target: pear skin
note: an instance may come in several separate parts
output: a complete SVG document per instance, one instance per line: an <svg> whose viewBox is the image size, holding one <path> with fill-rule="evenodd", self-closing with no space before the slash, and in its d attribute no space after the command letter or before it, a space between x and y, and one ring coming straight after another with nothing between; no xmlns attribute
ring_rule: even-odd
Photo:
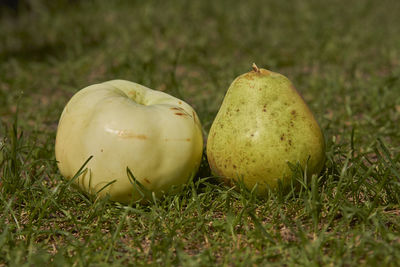
<svg viewBox="0 0 400 267"><path fill-rule="evenodd" d="M269 189L274 190L278 188L278 184L282 184L284 188L291 184L293 174L289 165L299 163L303 169L307 169L307 176L320 173L325 161L325 143L322 131L304 100L292 84L290 80L281 74L258 68L253 63L253 70L236 78L229 87L219 111L210 129L207 144L207 156L212 173L216 176L231 184L232 180L241 181L251 190L257 183L257 194L264 195Z"/></svg>

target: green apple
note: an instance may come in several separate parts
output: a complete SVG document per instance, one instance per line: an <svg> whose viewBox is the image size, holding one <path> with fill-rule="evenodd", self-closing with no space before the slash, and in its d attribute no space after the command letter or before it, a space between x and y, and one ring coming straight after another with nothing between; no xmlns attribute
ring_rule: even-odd
<svg viewBox="0 0 400 267"><path fill-rule="evenodd" d="M63 111L58 125L55 148L55 152L59 170L65 178L70 179L75 175L89 157L93 156L86 166L87 170L74 181L83 190L90 193L98 193L100 197L109 194L111 200L125 203L142 198L143 192L154 192L158 197L170 190L172 186L178 186L184 184L197 171L202 157L203 141L201 126L198 116L191 106L183 101L165 93L147 88L139 84L123 80L114 80L89 86L77 92L69 101ZM133 178L128 175L128 169L133 173Z"/></svg>

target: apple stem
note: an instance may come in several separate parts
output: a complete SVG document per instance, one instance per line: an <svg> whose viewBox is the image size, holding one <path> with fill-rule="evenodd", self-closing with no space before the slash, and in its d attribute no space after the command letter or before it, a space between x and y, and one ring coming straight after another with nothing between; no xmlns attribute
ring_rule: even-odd
<svg viewBox="0 0 400 267"><path fill-rule="evenodd" d="M253 70L256 72L260 72L260 70L254 62L252 65Z"/></svg>

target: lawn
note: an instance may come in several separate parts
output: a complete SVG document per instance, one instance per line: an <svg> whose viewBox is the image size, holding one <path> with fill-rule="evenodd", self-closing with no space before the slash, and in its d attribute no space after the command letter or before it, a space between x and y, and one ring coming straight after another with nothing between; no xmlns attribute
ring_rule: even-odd
<svg viewBox="0 0 400 267"><path fill-rule="evenodd" d="M0 266L118 266L122 265L141 266L211 266L215 265L238 266L400 266L400 0L321 1L315 0L291 1L177 1L66 1L22 1L22 9L17 13L1 9L0 24ZM250 70L254 61L259 66L285 75L291 79L310 107L324 132L326 143L326 164L320 175L297 190L286 193L272 193L262 200L244 189L234 190L221 184L211 174L205 156L197 175L180 194L165 197L147 205L135 204L128 206L86 195L70 186L58 171L54 154L54 144L59 116L70 97L80 89L91 84L117 78L130 80L181 98L193 106L199 115L206 137L228 87L235 77ZM301 172L296 177L301 180Z"/></svg>

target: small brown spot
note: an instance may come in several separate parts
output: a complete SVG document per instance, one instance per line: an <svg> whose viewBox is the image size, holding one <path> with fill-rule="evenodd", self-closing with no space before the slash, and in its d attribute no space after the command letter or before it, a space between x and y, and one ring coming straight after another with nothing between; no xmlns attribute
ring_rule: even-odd
<svg viewBox="0 0 400 267"><path fill-rule="evenodd" d="M180 102L179 100L178 104L182 104L181 100Z"/></svg>
<svg viewBox="0 0 400 267"><path fill-rule="evenodd" d="M240 110L241 109L236 109L236 112L239 112Z"/></svg>
<svg viewBox="0 0 400 267"><path fill-rule="evenodd" d="M192 140L189 138L187 138L186 141L190 142Z"/></svg>
<svg viewBox="0 0 400 267"><path fill-rule="evenodd" d="M284 134L282 134L280 138L281 141L282 139L282 142L285 138Z"/></svg>
<svg viewBox="0 0 400 267"><path fill-rule="evenodd" d="M149 184L151 184L151 183L147 178L143 178L145 179L143 180Z"/></svg>
<svg viewBox="0 0 400 267"><path fill-rule="evenodd" d="M237 168L236 165L233 165L233 168L236 169Z"/></svg>
<svg viewBox="0 0 400 267"><path fill-rule="evenodd" d="M226 163L224 166L225 170L227 167Z"/></svg>
<svg viewBox="0 0 400 267"><path fill-rule="evenodd" d="M103 152L103 149L101 149L101 152Z"/></svg>
<svg viewBox="0 0 400 267"><path fill-rule="evenodd" d="M267 104L264 104L263 107L263 112L266 112L266 108Z"/></svg>
<svg viewBox="0 0 400 267"><path fill-rule="evenodd" d="M174 114L176 115L183 116L187 114L178 112Z"/></svg>
<svg viewBox="0 0 400 267"><path fill-rule="evenodd" d="M294 109L293 111L292 109L291 114L295 116L296 115L296 111Z"/></svg>
<svg viewBox="0 0 400 267"><path fill-rule="evenodd" d="M289 138L288 142L291 147L292 143L292 142Z"/></svg>
<svg viewBox="0 0 400 267"><path fill-rule="evenodd" d="M251 137L254 137L254 134L251 134Z"/></svg>

